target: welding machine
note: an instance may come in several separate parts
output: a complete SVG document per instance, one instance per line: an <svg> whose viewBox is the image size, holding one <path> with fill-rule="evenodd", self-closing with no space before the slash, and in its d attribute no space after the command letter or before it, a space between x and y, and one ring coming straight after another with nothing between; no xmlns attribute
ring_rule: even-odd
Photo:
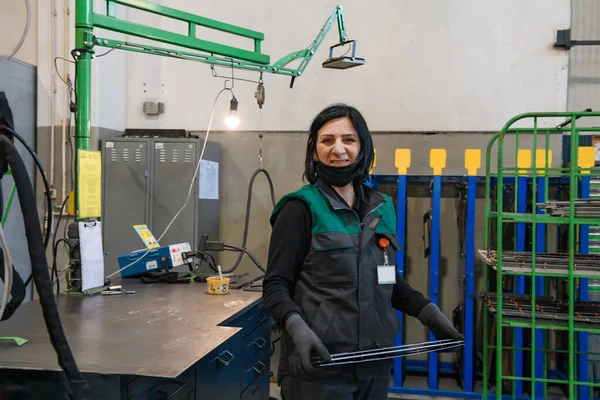
<svg viewBox="0 0 600 400"><path fill-rule="evenodd" d="M149 272L156 272L172 268L190 263L193 260L184 259L182 254L191 251L191 247L189 242L174 244L175 245L164 246L148 249L137 250L127 254L122 255L118 257L119 269L123 269L120 274L124 278L129 278L138 277Z"/></svg>

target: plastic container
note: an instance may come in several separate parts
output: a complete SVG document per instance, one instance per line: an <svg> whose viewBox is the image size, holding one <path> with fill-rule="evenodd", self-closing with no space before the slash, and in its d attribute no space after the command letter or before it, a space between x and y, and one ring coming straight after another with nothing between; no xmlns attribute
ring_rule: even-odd
<svg viewBox="0 0 600 400"><path fill-rule="evenodd" d="M215 277L209 277L206 279L208 288L208 294L219 295L228 294L229 290L229 286L230 278L228 277L224 277L221 279L217 276Z"/></svg>

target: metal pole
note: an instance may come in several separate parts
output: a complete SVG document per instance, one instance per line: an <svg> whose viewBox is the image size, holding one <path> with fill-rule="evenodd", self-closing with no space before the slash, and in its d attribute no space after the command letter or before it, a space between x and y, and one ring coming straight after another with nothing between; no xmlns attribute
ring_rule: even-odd
<svg viewBox="0 0 600 400"><path fill-rule="evenodd" d="M75 44L77 53L76 62L76 77L75 81L76 99L76 148L75 161L77 167L77 156L79 150L86 150L90 148L91 140L91 67L93 39L93 0L76 0L76 4L75 25L76 29L75 38ZM79 172L76 166L76 176L74 192L75 200L75 214L77 219L79 219Z"/></svg>
<svg viewBox="0 0 600 400"><path fill-rule="evenodd" d="M580 383L589 380L588 361L588 354L582 354L588 351L588 333L584 332L578 332L578 350L580 353L578 356L577 369L578 375L577 379ZM589 225L580 225L579 250L579 254L589 254ZM590 198L590 183L591 179L590 175L582 175L580 183L580 199ZM579 301L585 301L589 300L588 289L589 280L581 278L579 284ZM578 399L587 399L590 397L589 386L578 386Z"/></svg>
<svg viewBox="0 0 600 400"><path fill-rule="evenodd" d="M439 281L439 271L440 239L441 193L441 175L437 175L433 177L432 203L432 222L431 243L430 266L430 300L435 304L439 303L438 295ZM436 353L430 353L428 367L429 389L438 389L438 357ZM430 330L429 333L429 341L437 340Z"/></svg>
<svg viewBox="0 0 600 400"><path fill-rule="evenodd" d="M407 193L407 175L399 175L397 181L397 237L399 244L399 248L396 253L396 265L399 276L404 277L405 257L406 227ZM403 383L403 359L399 358L394 360L394 386L398 387L402 387ZM400 324L400 331L395 340L395 345L400 347L403 343L403 334L404 320L403 313L397 311Z"/></svg>
<svg viewBox="0 0 600 400"><path fill-rule="evenodd" d="M477 189L476 182L477 176L469 176L467 184L467 211L465 257L465 305L464 338L465 342L464 353L463 368L464 391L469 392L473 392L473 360L474 338L474 270L475 242L476 191Z"/></svg>

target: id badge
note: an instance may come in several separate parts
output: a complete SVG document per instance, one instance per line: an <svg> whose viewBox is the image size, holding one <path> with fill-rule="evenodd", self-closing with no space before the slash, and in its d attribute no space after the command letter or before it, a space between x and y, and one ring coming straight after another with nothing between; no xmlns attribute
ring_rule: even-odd
<svg viewBox="0 0 600 400"><path fill-rule="evenodd" d="M396 277L395 266L390 265L377 266L378 282L380 285L391 284L396 284Z"/></svg>

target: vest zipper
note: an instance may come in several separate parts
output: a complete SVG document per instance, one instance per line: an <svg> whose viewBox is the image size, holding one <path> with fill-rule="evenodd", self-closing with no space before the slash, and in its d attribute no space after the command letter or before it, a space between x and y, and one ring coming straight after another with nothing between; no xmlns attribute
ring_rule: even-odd
<svg viewBox="0 0 600 400"><path fill-rule="evenodd" d="M362 245L361 241L363 229L365 225L364 221L366 220L369 215L381 207L385 203L382 203L367 212L362 220L360 219L358 215L354 210L350 209L357 217L359 224L360 229L359 232L359 245L357 253L356 267L357 291L356 297L358 308L358 348L360 351L361 345L361 312L360 295L361 287L359 267L360 263Z"/></svg>

